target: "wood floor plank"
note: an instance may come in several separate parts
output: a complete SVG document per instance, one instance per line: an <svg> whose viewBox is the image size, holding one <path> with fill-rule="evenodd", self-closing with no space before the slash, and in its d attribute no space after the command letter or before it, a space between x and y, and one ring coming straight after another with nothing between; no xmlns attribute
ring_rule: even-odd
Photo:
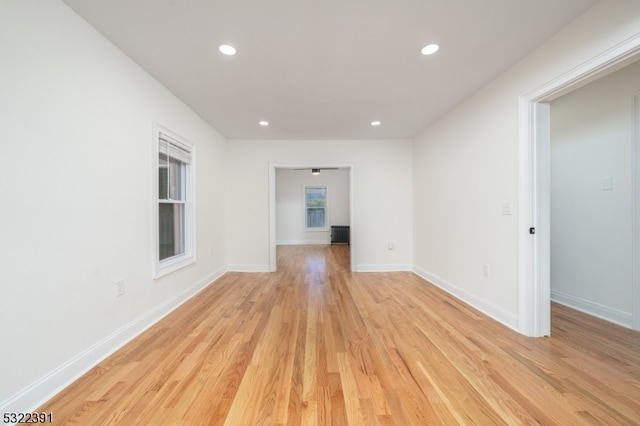
<svg viewBox="0 0 640 426"><path fill-rule="evenodd" d="M409 272L385 273L353 273L349 271L349 246L278 246L278 273L228 273L83 376L37 411L54 412L54 424L85 425L257 425L441 425L460 424L523 425L640 424L640 334L556 304L552 305L552 337L536 339L523 337Z"/></svg>

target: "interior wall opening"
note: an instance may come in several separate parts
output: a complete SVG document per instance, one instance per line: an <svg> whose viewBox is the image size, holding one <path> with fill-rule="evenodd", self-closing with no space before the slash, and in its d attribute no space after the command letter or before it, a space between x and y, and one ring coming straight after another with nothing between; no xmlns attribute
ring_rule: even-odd
<svg viewBox="0 0 640 426"><path fill-rule="evenodd" d="M269 190L270 210L270 271L275 272L277 268L277 247L285 245L327 245L332 243L333 226L347 227L350 262L350 270L355 271L355 252L354 189L353 166L341 164L323 165L271 165L270 167L270 186ZM343 228L341 234L338 243L345 244ZM319 204L317 194L324 195Z"/></svg>
<svg viewBox="0 0 640 426"><path fill-rule="evenodd" d="M614 72L640 59L640 36L615 46L536 90L523 96L520 103L521 121L521 206L530 213L521 217L520 250L520 332L530 336L550 336L551 270L550 248L551 244L550 207L551 195L550 162L550 103L562 96ZM640 281L638 271L638 259L640 255L638 216L640 200L638 178L638 130L634 130L631 159L632 163L632 205L634 221L633 236L633 277L632 281L633 303L633 327L638 328L640 312Z"/></svg>
<svg viewBox="0 0 640 426"><path fill-rule="evenodd" d="M634 119L632 98L640 88L640 62L636 62L550 102L550 153L551 277L551 300L616 324L631 328L633 307L632 250L633 222L632 217L632 154Z"/></svg>

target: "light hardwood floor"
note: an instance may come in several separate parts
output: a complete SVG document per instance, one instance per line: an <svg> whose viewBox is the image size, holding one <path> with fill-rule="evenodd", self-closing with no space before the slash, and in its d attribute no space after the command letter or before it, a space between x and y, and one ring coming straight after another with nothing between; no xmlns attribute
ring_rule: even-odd
<svg viewBox="0 0 640 426"><path fill-rule="evenodd" d="M54 413L54 424L108 425L272 424L367 425L418 425L437 424L520 425L640 424L640 334L554 304L552 338L524 338L410 273L349 273L347 246L278 246L278 273L229 273L96 367L38 410Z"/></svg>

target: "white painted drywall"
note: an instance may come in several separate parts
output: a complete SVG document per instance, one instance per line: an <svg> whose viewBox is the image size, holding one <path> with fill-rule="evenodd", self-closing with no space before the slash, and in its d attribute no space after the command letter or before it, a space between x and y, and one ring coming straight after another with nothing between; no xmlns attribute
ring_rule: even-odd
<svg viewBox="0 0 640 426"><path fill-rule="evenodd" d="M227 244L229 269L269 271L269 164L286 165L310 165L351 164L354 175L354 211L355 219L352 225L352 239L358 270L407 270L411 268L412 252L412 175L411 168L412 144L410 140L310 141L252 140L230 140L227 147L228 177L228 198L226 203L228 223L227 230L228 239ZM395 244L395 250L388 250L388 241Z"/></svg>
<svg viewBox="0 0 640 426"><path fill-rule="evenodd" d="M554 37L527 56L519 63L446 115L415 138L414 149L414 270L418 273L514 329L519 327L518 271L519 215L529 215L529 211L522 211L518 206L519 191L518 182L519 98L630 38L640 34L640 2L627 0L599 3ZM504 200L513 202L513 215L501 215L501 207ZM489 278L483 275L483 264L489 265Z"/></svg>
<svg viewBox="0 0 640 426"><path fill-rule="evenodd" d="M640 90L640 61L551 102L551 281L552 299L626 326L631 327L632 303L632 226L631 183L632 101L634 93ZM612 182L611 189L604 182L610 178Z"/></svg>
<svg viewBox="0 0 640 426"><path fill-rule="evenodd" d="M327 187L328 226L335 225L349 225L349 170L322 170L319 175L312 175L310 170L276 169L276 232L277 244L284 245L317 244L329 244L331 239L330 231L305 231L305 216L303 190L304 185L323 185Z"/></svg>
<svg viewBox="0 0 640 426"><path fill-rule="evenodd" d="M0 193L3 200L0 212L0 283L2 306L0 310L0 411L30 411L71 379L225 271L224 190L225 140L186 106L60 1L12 1L0 1ZM197 263L155 281L152 277L152 211L157 189L152 188L152 125L154 120L195 144L197 153ZM115 281L125 280L125 295L115 297Z"/></svg>

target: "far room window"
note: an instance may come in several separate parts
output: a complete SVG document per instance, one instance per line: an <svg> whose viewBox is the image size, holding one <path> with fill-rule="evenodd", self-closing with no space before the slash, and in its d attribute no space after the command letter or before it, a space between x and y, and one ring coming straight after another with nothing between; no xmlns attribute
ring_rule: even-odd
<svg viewBox="0 0 640 426"><path fill-rule="evenodd" d="M193 170L194 148L190 143L162 129L156 131L158 163L157 172L157 207L156 276L163 275L195 261L193 245L194 226L193 215Z"/></svg>
<svg viewBox="0 0 640 426"><path fill-rule="evenodd" d="M305 214L305 230L316 230L320 231L328 229L327 222L327 186L304 186Z"/></svg>

